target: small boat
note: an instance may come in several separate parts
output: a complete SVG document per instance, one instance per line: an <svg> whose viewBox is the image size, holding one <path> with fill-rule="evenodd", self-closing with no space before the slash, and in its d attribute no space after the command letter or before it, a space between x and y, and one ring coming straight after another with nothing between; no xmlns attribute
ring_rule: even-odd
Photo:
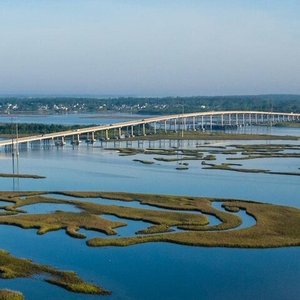
<svg viewBox="0 0 300 300"><path fill-rule="evenodd" d="M183 163L181 162L177 164L176 170L188 170L189 169L188 164L189 163Z"/></svg>

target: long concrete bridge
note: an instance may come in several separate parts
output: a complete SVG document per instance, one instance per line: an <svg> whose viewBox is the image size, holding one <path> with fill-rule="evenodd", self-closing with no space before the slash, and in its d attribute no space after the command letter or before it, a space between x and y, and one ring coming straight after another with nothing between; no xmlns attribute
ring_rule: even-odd
<svg viewBox="0 0 300 300"><path fill-rule="evenodd" d="M125 129L127 137L133 137L137 127L141 135L147 135L147 128L152 130L154 135L158 130L166 132L171 131L176 132L180 130L204 130L204 128L212 128L217 125L220 128L228 126L244 126L249 125L272 124L280 122L284 122L300 120L300 113L283 113L275 112L253 111L215 111L211 112L201 112L177 114L173 115L158 116L142 119L128 121L124 122L87 127L79 129L58 132L46 134L35 135L24 137L17 137L13 139L0 141L0 147L5 146L10 146L39 141L56 141L56 145L63 145L66 137L70 137L74 143L81 141L79 136L84 135L89 137L90 141L95 141L95 133L99 132L103 132L103 139L108 140L110 130L117 130L117 138L123 138Z"/></svg>

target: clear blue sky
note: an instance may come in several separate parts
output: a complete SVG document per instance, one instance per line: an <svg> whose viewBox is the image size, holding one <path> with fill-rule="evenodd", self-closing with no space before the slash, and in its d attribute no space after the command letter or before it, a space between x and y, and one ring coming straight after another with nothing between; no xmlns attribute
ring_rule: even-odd
<svg viewBox="0 0 300 300"><path fill-rule="evenodd" d="M249 1L239 0L104 0L0 0L0 94L83 94L106 95L181 95L259 94L264 93L300 93L300 0L256 0Z"/></svg>

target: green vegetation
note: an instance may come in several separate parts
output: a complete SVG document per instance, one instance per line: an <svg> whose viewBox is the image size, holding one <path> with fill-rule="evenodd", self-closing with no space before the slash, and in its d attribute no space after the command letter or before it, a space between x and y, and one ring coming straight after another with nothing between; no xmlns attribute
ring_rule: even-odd
<svg viewBox="0 0 300 300"><path fill-rule="evenodd" d="M116 235L115 228L126 225L125 223L106 220L100 216L106 214L132 220L144 221L152 225L129 237L94 238L86 241L87 245L92 247L113 246L127 246L141 243L154 242L165 242L195 246L249 248L258 248L300 246L300 210L295 208L241 200L183 196L143 194L139 194L115 192L82 192L68 191L51 193L68 196L66 199L59 199L54 196L49 197L47 192L0 192L0 200L7 202L3 207L7 213L0 215L0 224L8 224L18 226L22 228L36 228L38 234L43 234L53 230L65 229L67 234L75 238L85 238L85 236L77 231L81 228L102 232L108 235ZM4 279L26 277L32 277L36 275L44 275L36 278L62 287L72 292L94 294L109 294L109 292L96 285L85 282L73 272L60 271L49 266L41 265L25 259L17 258L2 250L0 254L0 277ZM26 204L55 203L74 205L82 211L77 213L58 211L47 214L29 214L24 211ZM239 229L242 222L241 218L233 213L243 209L256 220L256 224L250 227ZM161 208L160 210L127 207L126 202L137 201L141 204ZM108 201L108 205L99 204L88 202L85 198L102 198ZM221 223L214 225L208 223L208 215L215 216ZM226 211L218 210L212 206L213 202L221 202ZM124 205L110 205L109 200L116 200L123 201ZM0 291L0 295L8 295L6 291ZM176 227L182 231L173 231ZM23 299L21 298L2 298L6 299Z"/></svg>
<svg viewBox="0 0 300 300"><path fill-rule="evenodd" d="M72 292L90 294L109 294L109 292L93 284L85 282L77 276L74 272L66 271L61 271L48 266L34 263L30 260L25 259L17 258L11 255L7 251L0 250L0 277L4 279L8 279L24 277L31 277L35 275L43 275L42 280L52 284L57 285Z"/></svg>
<svg viewBox="0 0 300 300"><path fill-rule="evenodd" d="M226 200L223 205L228 209L235 211L239 209L245 209L249 215L253 216L256 220L256 225L245 229L225 231L196 231L194 227L191 231L171 233L145 235L125 238L117 238L111 239L95 238L88 241L88 245L96 247L103 246L127 246L141 243L152 242L167 242L187 245L198 246L228 247L247 248L266 248L273 247L300 246L300 210L298 209L281 206L260 203L248 202L244 201Z"/></svg>
<svg viewBox="0 0 300 300"><path fill-rule="evenodd" d="M7 206L8 211L17 210L30 203L62 203L75 205L83 211L82 213L57 212L46 215L32 215L24 214L4 216L0 216L0 223L21 226L28 228L38 228L42 233L64 227L69 231L71 226L76 233L77 228L92 228L109 234L113 233L110 229L124 224L116 222L107 223L103 225L103 219L98 215L109 214L128 219L145 221L154 224L142 230L135 236L124 238L95 238L86 242L90 246L125 246L145 242L167 242L190 245L203 246L246 247L256 248L294 246L300 246L300 209L293 208L256 202L237 200L161 195L121 193L97 192L56 192L60 194L75 197L74 200L63 200L30 194L24 199L19 199L20 195L24 196L24 192L19 194L15 192L11 196L8 192L1 195L0 199L14 203ZM155 211L150 209L133 208L124 206L106 205L91 203L79 200L85 198L100 198L124 201L138 201L142 204L158 207L166 210ZM242 221L238 216L231 213L242 209L256 219L256 225L248 228L238 229ZM215 215L221 223L213 226L208 224L206 214ZM223 201L223 206L228 212L221 211L212 207L214 201ZM183 232L170 232L170 228L175 226L183 230ZM186 211L190 213L179 212L175 210ZM97 226L86 225L91 223ZM56 228L54 222L59 225ZM82 237L75 234L74 237ZM235 230L227 230L236 228Z"/></svg>
<svg viewBox="0 0 300 300"><path fill-rule="evenodd" d="M300 158L300 146L296 144L244 144L246 145L232 144L234 145L222 146L196 145L196 149L189 149L173 148L169 149L153 148L138 149L130 148L111 148L108 150L114 150L119 152L121 156L126 155L134 155L138 154L151 155L160 155L152 158L156 161L165 162L178 162L198 160L202 161L200 165L204 166L203 169L207 169L231 171L249 173L260 173L276 175L282 175L299 176L300 172L280 171L276 171L251 168L235 168L242 166L240 163L231 163L211 164L206 161L213 161L217 160L217 155L221 154L226 156L226 160L244 160L266 158ZM175 168L181 170L187 170L188 167L182 166ZM143 160L136 160L141 162Z"/></svg>
<svg viewBox="0 0 300 300"><path fill-rule="evenodd" d="M203 169L218 170L233 171L237 172L250 173L261 173L266 174L281 175L300 176L300 172L278 172L267 170L259 169L255 169L237 168L233 168L232 165L234 164L229 164L224 163L220 164L207 164L206 163L207 167L203 167Z"/></svg>
<svg viewBox="0 0 300 300"><path fill-rule="evenodd" d="M172 132L159 132L155 134L143 136L137 136L123 139L121 140L128 141L136 141L141 140L139 141L148 140L152 141L161 140L297 140L300 138L296 136L287 136L260 134L250 134L230 133L230 134L222 132L213 132L191 131L185 131L183 137L178 135L178 133Z"/></svg>
<svg viewBox="0 0 300 300"><path fill-rule="evenodd" d="M273 126L277 127L285 127L296 128L300 128L300 122L280 122L282 123L278 123Z"/></svg>
<svg viewBox="0 0 300 300"><path fill-rule="evenodd" d="M44 134L63 131L71 130L75 130L81 128L86 127L88 126L78 125L73 125L71 126L55 124L46 124L24 123L20 123L22 124L18 124L18 132L20 136L24 136L34 134ZM16 124L10 123L0 123L0 134L1 136L10 137L15 137L16 133Z"/></svg>
<svg viewBox="0 0 300 300"><path fill-rule="evenodd" d="M24 178L39 179L43 179L47 177L44 176L37 175L25 174L18 174L4 173L0 173L0 177L9 178Z"/></svg>
<svg viewBox="0 0 300 300"><path fill-rule="evenodd" d="M268 158L300 158L300 153L282 153L278 154L270 153L266 153L264 154L255 155L251 155L240 157L235 157L225 158L228 160L247 160L251 159Z"/></svg>
<svg viewBox="0 0 300 300"><path fill-rule="evenodd" d="M43 114L48 113L96 112L124 112L146 114L159 114L182 113L183 107L185 112L206 111L235 110L249 110L270 111L271 109L275 112L296 112L300 111L300 95L250 95L248 96L218 96L172 97L166 97L162 98L158 97L127 97L105 98L101 99L97 98L83 97L43 97L39 98L9 97L4 97L0 98L0 112L5 113L36 112Z"/></svg>
<svg viewBox="0 0 300 300"><path fill-rule="evenodd" d="M96 204L84 201L74 200L62 200L38 195L30 194L24 199L20 199L16 192L10 196L9 192L5 193L0 193L0 200L6 201L10 201L5 208L8 213L17 212L22 213L22 207L26 205L41 203L58 203L74 205L83 211L79 213L64 212L58 211L54 213L33 215L29 214L21 214L0 216L0 224L8 224L18 226L24 228L37 228L39 234L43 234L49 231L54 230L65 229L67 233L73 237L80 238L85 237L77 232L80 228L91 229L111 235L115 233L113 229L126 225L125 223L109 221L98 216L104 214L114 215L121 218L144 221L156 225L167 228L174 226L182 228L201 228L201 230L227 229L238 227L241 223L241 219L237 216L214 209L211 205L211 201L205 198L200 198L196 201L192 198L169 196L120 193L94 192L59 192L59 194L80 198L84 198L89 197L94 198L115 199L123 201L139 201L140 203L169 210L154 210L121 206ZM208 220L206 214L210 214L216 216L222 223L214 227L215 226L208 226ZM192 210L194 213L188 213L178 212L175 210ZM20 194L24 197L26 192Z"/></svg>
<svg viewBox="0 0 300 300"><path fill-rule="evenodd" d="M133 161L138 162L144 164L154 164L154 162L153 161L143 160L137 159L133 159Z"/></svg>
<svg viewBox="0 0 300 300"><path fill-rule="evenodd" d="M24 300L24 295L23 297L22 293L10 290L5 289L1 289L3 290L0 290L0 300Z"/></svg>

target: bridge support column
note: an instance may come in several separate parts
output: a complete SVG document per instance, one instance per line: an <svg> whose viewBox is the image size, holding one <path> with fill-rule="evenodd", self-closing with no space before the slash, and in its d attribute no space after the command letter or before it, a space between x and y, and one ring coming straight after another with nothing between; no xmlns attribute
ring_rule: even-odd
<svg viewBox="0 0 300 300"><path fill-rule="evenodd" d="M210 129L212 132L213 121L213 117L214 116L210 115Z"/></svg>
<svg viewBox="0 0 300 300"><path fill-rule="evenodd" d="M91 132L91 139L93 143L95 140L95 132Z"/></svg>
<svg viewBox="0 0 300 300"><path fill-rule="evenodd" d="M122 136L122 128L120 128L122 127L118 128L118 134L120 140Z"/></svg>
<svg viewBox="0 0 300 300"><path fill-rule="evenodd" d="M204 118L205 117L201 116L201 125L202 131L204 128Z"/></svg>
<svg viewBox="0 0 300 300"><path fill-rule="evenodd" d="M240 124L239 123L239 121L238 114L235 115L236 125Z"/></svg>
<svg viewBox="0 0 300 300"><path fill-rule="evenodd" d="M164 130L166 134L167 131L167 121L164 121Z"/></svg>
<svg viewBox="0 0 300 300"><path fill-rule="evenodd" d="M244 127L245 125L245 114L242 114L242 123Z"/></svg>
<svg viewBox="0 0 300 300"><path fill-rule="evenodd" d="M174 119L174 131L176 134L177 130L177 121L178 120Z"/></svg>
<svg viewBox="0 0 300 300"><path fill-rule="evenodd" d="M131 126L131 137L135 136L134 135L134 128L135 127Z"/></svg>
<svg viewBox="0 0 300 300"><path fill-rule="evenodd" d="M222 113L221 118L221 126L224 126L224 115Z"/></svg>
<svg viewBox="0 0 300 300"><path fill-rule="evenodd" d="M196 131L196 122L195 117L192 118L193 122L193 131Z"/></svg>
<svg viewBox="0 0 300 300"><path fill-rule="evenodd" d="M231 114L229 114L228 117L228 122L231 127Z"/></svg>
<svg viewBox="0 0 300 300"><path fill-rule="evenodd" d="M157 132L157 126L156 128L157 125L155 121L153 125L154 133L155 135Z"/></svg>
<svg viewBox="0 0 300 300"><path fill-rule="evenodd" d="M183 127L184 131L188 130L187 129L187 125L186 118L183 118L184 129Z"/></svg>
<svg viewBox="0 0 300 300"><path fill-rule="evenodd" d="M142 124L142 127L143 135L146 136L146 133L145 124Z"/></svg>
<svg viewBox="0 0 300 300"><path fill-rule="evenodd" d="M108 130L105 130L105 139L108 140L109 138Z"/></svg>

